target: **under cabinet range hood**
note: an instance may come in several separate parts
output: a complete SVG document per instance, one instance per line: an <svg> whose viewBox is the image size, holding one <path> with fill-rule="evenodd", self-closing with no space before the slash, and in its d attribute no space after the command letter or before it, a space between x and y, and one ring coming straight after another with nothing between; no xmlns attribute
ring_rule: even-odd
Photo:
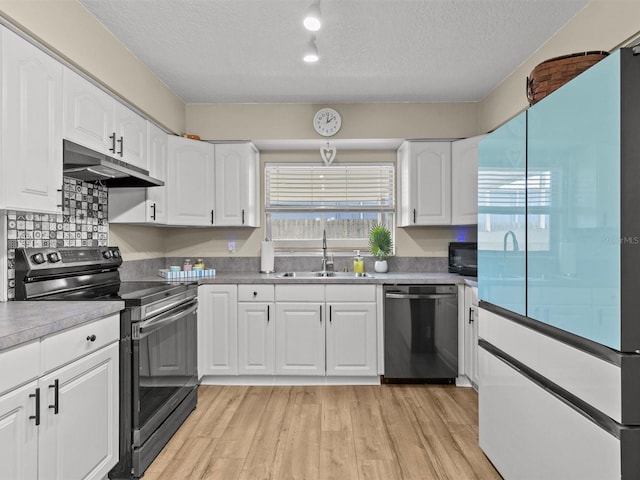
<svg viewBox="0 0 640 480"><path fill-rule="evenodd" d="M63 140L63 175L89 182L94 182L98 181L110 188L119 187L146 187L163 186L164 182L149 176L148 171L77 144L68 140Z"/></svg>

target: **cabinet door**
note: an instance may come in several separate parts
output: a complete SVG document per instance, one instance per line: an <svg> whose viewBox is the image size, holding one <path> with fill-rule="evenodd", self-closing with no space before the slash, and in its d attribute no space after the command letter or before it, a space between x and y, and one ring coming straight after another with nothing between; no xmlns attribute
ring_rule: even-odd
<svg viewBox="0 0 640 480"><path fill-rule="evenodd" d="M199 289L198 332L199 375L236 375L238 371L237 340L237 285L201 285Z"/></svg>
<svg viewBox="0 0 640 480"><path fill-rule="evenodd" d="M477 216L478 210L477 206L478 174L478 143L484 136L474 137L452 142L451 147L451 224L456 225L468 225L477 224Z"/></svg>
<svg viewBox="0 0 640 480"><path fill-rule="evenodd" d="M34 381L0 397L0 465L2 465L2 478L28 480L36 480L38 476L38 428L34 420L29 417L35 415L36 401L34 396L38 383Z"/></svg>
<svg viewBox="0 0 640 480"><path fill-rule="evenodd" d="M258 184L257 175L258 171L257 164L257 154L254 147L250 144L215 144L215 175L216 179L215 198L216 212L215 225L220 226L258 226L257 220L259 216L257 212Z"/></svg>
<svg viewBox="0 0 640 480"><path fill-rule="evenodd" d="M119 188L110 190L108 199L109 203L108 214L110 223L148 224L167 224L167 186L145 188ZM147 149L149 161L149 172L152 177L165 180L166 176L167 148L167 134L149 122L147 126Z"/></svg>
<svg viewBox="0 0 640 480"><path fill-rule="evenodd" d="M213 226L215 221L214 202L214 145L207 143L174 136L169 136L168 141L168 162L166 183L168 204L168 224L173 225L198 226Z"/></svg>
<svg viewBox="0 0 640 480"><path fill-rule="evenodd" d="M62 66L51 57L8 30L2 28L2 117L1 208L5 208L50 213L61 213L58 206L61 202L62 168Z"/></svg>
<svg viewBox="0 0 640 480"><path fill-rule="evenodd" d="M276 375L325 375L325 348L324 303L276 303Z"/></svg>
<svg viewBox="0 0 640 480"><path fill-rule="evenodd" d="M273 303L267 303L239 302L238 307L238 354L239 362L238 369L240 375L270 375L274 374L275 359L274 355L275 341L275 309Z"/></svg>
<svg viewBox="0 0 640 480"><path fill-rule="evenodd" d="M477 388L478 382L478 363L477 359L478 351L478 314L477 307L472 305L467 305L466 311L464 333L465 355L464 373L471 382L473 386Z"/></svg>
<svg viewBox="0 0 640 480"><path fill-rule="evenodd" d="M114 112L115 100L105 92L100 89L68 68L64 68L63 79L63 99L64 103L63 130L64 137L77 143L111 156L115 156L116 148L116 138L114 128Z"/></svg>
<svg viewBox="0 0 640 480"><path fill-rule="evenodd" d="M450 142L405 142L398 151L398 166L399 172L398 179L399 195L399 226L426 225L447 225L451 223L451 146Z"/></svg>
<svg viewBox="0 0 640 480"><path fill-rule="evenodd" d="M39 479L54 479L58 480L77 479L103 479L119 459L119 405L118 343L114 343L59 369L40 379L42 421L39 434ZM58 412L55 412L56 400L56 380L58 396L57 402Z"/></svg>
<svg viewBox="0 0 640 480"><path fill-rule="evenodd" d="M115 108L116 155L120 159L137 167L148 170L147 146L147 121L143 118L122 104L114 100Z"/></svg>
<svg viewBox="0 0 640 480"><path fill-rule="evenodd" d="M326 345L326 365L327 375L342 376L348 376L377 375L376 318L376 303L334 303L327 305L329 318L327 326Z"/></svg>
<svg viewBox="0 0 640 480"><path fill-rule="evenodd" d="M160 224L165 224L167 221L167 189L166 185L167 169L167 143L168 135L157 127L149 122L147 122L147 129L149 172L152 177L165 181L165 186L155 187L150 187L146 189L147 193L146 217L149 222Z"/></svg>

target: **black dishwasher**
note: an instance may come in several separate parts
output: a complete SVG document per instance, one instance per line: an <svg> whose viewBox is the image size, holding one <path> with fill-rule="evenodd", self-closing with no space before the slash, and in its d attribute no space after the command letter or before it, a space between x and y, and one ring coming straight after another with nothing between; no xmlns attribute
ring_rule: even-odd
<svg viewBox="0 0 640 480"><path fill-rule="evenodd" d="M384 370L383 383L438 383L453 384L458 374L458 314L457 285L393 285L384 287L385 296L384 315Z"/></svg>

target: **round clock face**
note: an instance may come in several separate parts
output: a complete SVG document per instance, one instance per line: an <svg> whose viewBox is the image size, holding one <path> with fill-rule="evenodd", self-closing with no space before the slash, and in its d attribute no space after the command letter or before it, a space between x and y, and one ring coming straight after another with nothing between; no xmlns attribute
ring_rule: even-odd
<svg viewBox="0 0 640 480"><path fill-rule="evenodd" d="M314 116L313 123L315 129L317 133L323 136L333 136L340 130L341 124L341 118L338 112L330 108L325 108L318 111Z"/></svg>

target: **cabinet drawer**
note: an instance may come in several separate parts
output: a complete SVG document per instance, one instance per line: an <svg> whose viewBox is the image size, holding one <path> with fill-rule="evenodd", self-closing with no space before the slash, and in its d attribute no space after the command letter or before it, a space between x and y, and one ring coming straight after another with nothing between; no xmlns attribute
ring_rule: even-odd
<svg viewBox="0 0 640 480"><path fill-rule="evenodd" d="M258 285L244 285L240 284L238 287L238 301L245 302L255 301L256 302L274 302L274 285L270 284Z"/></svg>
<svg viewBox="0 0 640 480"><path fill-rule="evenodd" d="M120 321L119 313L96 321L83 324L43 339L41 353L42 373L47 373L58 367L99 349L119 339ZM95 340L91 340L95 334Z"/></svg>
<svg viewBox="0 0 640 480"><path fill-rule="evenodd" d="M275 299L279 302L303 302L307 301L316 302L325 302L325 285L314 284L312 285L275 285Z"/></svg>
<svg viewBox="0 0 640 480"><path fill-rule="evenodd" d="M326 285L326 302L376 302L376 286L371 284L363 285L336 284Z"/></svg>
<svg viewBox="0 0 640 480"><path fill-rule="evenodd" d="M40 360L40 342L37 340L26 344L0 352L0 372L3 372L0 376L0 394L5 392L36 378L39 376Z"/></svg>

